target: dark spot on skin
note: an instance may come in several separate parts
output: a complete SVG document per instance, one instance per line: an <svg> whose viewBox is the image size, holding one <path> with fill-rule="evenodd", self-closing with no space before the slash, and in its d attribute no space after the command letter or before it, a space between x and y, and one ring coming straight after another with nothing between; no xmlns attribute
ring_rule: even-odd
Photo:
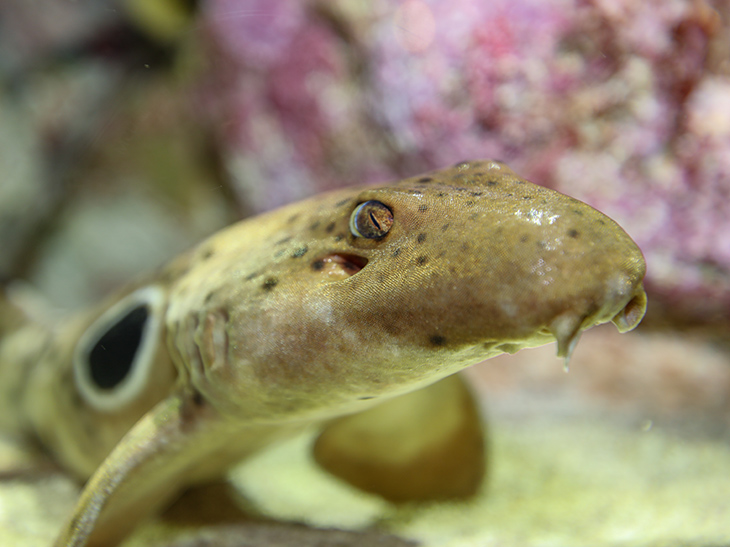
<svg viewBox="0 0 730 547"><path fill-rule="evenodd" d="M262 285L262 288L267 291L269 291L273 289L278 283L278 279L274 277L270 277L266 279Z"/></svg>
<svg viewBox="0 0 730 547"><path fill-rule="evenodd" d="M315 230L320 227L320 222L318 221L316 221L310 225L310 230Z"/></svg>
<svg viewBox="0 0 730 547"><path fill-rule="evenodd" d="M467 242L463 242L465 243L462 243L461 248L462 251L468 251L470 248L469 244Z"/></svg>
<svg viewBox="0 0 730 547"><path fill-rule="evenodd" d="M417 237L417 241L418 243L422 243L425 242L426 238L426 234L424 233L420 233Z"/></svg>
<svg viewBox="0 0 730 547"><path fill-rule="evenodd" d="M522 235L520 238L520 242L522 243L526 243L529 239L530 238L526 235Z"/></svg>
<svg viewBox="0 0 730 547"><path fill-rule="evenodd" d="M204 300L204 303L208 304L212 299L214 295L214 292L209 292L206 296Z"/></svg>
<svg viewBox="0 0 730 547"><path fill-rule="evenodd" d="M487 180L487 186L493 187L494 186L498 185L498 182L493 180L489 180L488 182Z"/></svg>
<svg viewBox="0 0 730 547"><path fill-rule="evenodd" d="M325 230L327 233L331 233L334 229L336 225L335 222L331 222L326 226Z"/></svg>
<svg viewBox="0 0 730 547"><path fill-rule="evenodd" d="M471 192L470 196L476 197L480 196L484 193L480 192Z"/></svg>
<svg viewBox="0 0 730 547"><path fill-rule="evenodd" d="M439 347L441 347L445 345L446 341L445 337L437 334L435 335L430 336L429 341L432 345Z"/></svg>
<svg viewBox="0 0 730 547"><path fill-rule="evenodd" d="M275 245L281 245L286 243L290 241L292 238L291 236L287 236L287 237L281 239L276 242Z"/></svg>
<svg viewBox="0 0 730 547"><path fill-rule="evenodd" d="M362 396L358 398L360 399L358 400L368 400L376 398L373 396Z"/></svg>
<svg viewBox="0 0 730 547"><path fill-rule="evenodd" d="M306 245L297 249L292 253L291 258L299 258L305 255L308 251L308 247Z"/></svg>
<svg viewBox="0 0 730 547"><path fill-rule="evenodd" d="M205 404L205 400L203 396L199 391L195 390L192 395L191 399L194 404L198 407L200 407L204 405Z"/></svg>
<svg viewBox="0 0 730 547"><path fill-rule="evenodd" d="M417 257L416 261L418 265L423 265L427 263L428 262L428 258L427 257L422 255L422 256Z"/></svg>
<svg viewBox="0 0 730 547"><path fill-rule="evenodd" d="M573 210L572 211L572 212L580 216L584 215L583 214L583 212L577 209Z"/></svg>
<svg viewBox="0 0 730 547"><path fill-rule="evenodd" d="M282 256L286 251L286 249L281 249L275 253L274 258L278 258Z"/></svg>
<svg viewBox="0 0 730 547"><path fill-rule="evenodd" d="M341 207L350 202L350 198L347 198L340 201L335 204L335 207Z"/></svg>
<svg viewBox="0 0 730 547"><path fill-rule="evenodd" d="M523 196L522 197L523 200L528 200L532 199L532 197L528 195L525 195Z"/></svg>
<svg viewBox="0 0 730 547"><path fill-rule="evenodd" d="M446 195L447 194L443 192L439 192L435 195L438 197L445 197Z"/></svg>
<svg viewBox="0 0 730 547"><path fill-rule="evenodd" d="M603 219L598 219L598 221L597 222L602 225L605 225L606 224L605 221L601 220Z"/></svg>
<svg viewBox="0 0 730 547"><path fill-rule="evenodd" d="M422 177L417 181L420 183L425 183L432 182L434 178L430 177Z"/></svg>
<svg viewBox="0 0 730 547"><path fill-rule="evenodd" d="M453 189L460 192L464 192L468 191L468 189L464 187L454 187Z"/></svg>
<svg viewBox="0 0 730 547"><path fill-rule="evenodd" d="M259 273L258 272L254 272L245 277L245 280L249 281L253 279L259 275Z"/></svg>
<svg viewBox="0 0 730 547"><path fill-rule="evenodd" d="M579 232L577 230L573 229L569 229L567 233L568 233L568 236L572 238L576 238L579 236Z"/></svg>
<svg viewBox="0 0 730 547"><path fill-rule="evenodd" d="M341 241L346 238L345 237L343 234L337 234L334 238L335 241L337 242Z"/></svg>
<svg viewBox="0 0 730 547"><path fill-rule="evenodd" d="M445 224L441 227L441 231L443 232L447 231L450 225L448 222L447 224Z"/></svg>
<svg viewBox="0 0 730 547"><path fill-rule="evenodd" d="M547 247L547 246L546 242L542 240L538 240L536 243L536 246L541 249L546 249Z"/></svg>
<svg viewBox="0 0 730 547"><path fill-rule="evenodd" d="M418 211L421 212L426 212L428 210L428 206L426 205L421 205L418 207Z"/></svg>
<svg viewBox="0 0 730 547"><path fill-rule="evenodd" d="M211 248L207 249L201 254L201 258L202 260L206 260L212 257L214 253L213 249L209 249Z"/></svg>
<svg viewBox="0 0 730 547"><path fill-rule="evenodd" d="M472 206L474 205L474 201L470 200L469 200L465 202L465 205L468 206Z"/></svg>
<svg viewBox="0 0 730 547"><path fill-rule="evenodd" d="M318 271L322 270L324 267L324 260L320 259L315 261L311 265L313 270Z"/></svg>
<svg viewBox="0 0 730 547"><path fill-rule="evenodd" d="M299 215L300 214L294 214L287 219L287 222L290 224L294 222L298 219Z"/></svg>
<svg viewBox="0 0 730 547"><path fill-rule="evenodd" d="M400 254L401 250L402 249L398 248L393 251L391 256L394 258L398 256Z"/></svg>

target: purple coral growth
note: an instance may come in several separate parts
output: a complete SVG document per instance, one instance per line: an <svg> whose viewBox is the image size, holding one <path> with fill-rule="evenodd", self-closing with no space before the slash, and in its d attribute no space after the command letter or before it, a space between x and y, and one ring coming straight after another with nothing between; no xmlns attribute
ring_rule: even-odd
<svg viewBox="0 0 730 547"><path fill-rule="evenodd" d="M728 0L709 3L678 0L547 0L391 0L360 6L329 2L214 0L206 8L206 27L227 61L213 60L226 85L212 89L214 101L224 105L223 141L234 170L245 182L242 192L260 210L333 186L401 177L468 158L495 157L509 162L521 175L584 200L618 220L644 249L649 267L647 283L659 302L670 303L675 314L696 321L730 319L730 92L728 72Z"/></svg>

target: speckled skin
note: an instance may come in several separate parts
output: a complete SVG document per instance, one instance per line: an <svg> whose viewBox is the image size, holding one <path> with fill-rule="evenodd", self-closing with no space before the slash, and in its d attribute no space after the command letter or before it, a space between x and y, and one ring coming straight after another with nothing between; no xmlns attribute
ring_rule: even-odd
<svg viewBox="0 0 730 547"><path fill-rule="evenodd" d="M308 425L375 408L377 404L428 386L488 357L558 340L560 354L568 357L581 330L612 320L622 331L635 327L643 315L646 300L641 284L645 266L639 249L617 224L581 202L522 180L499 161L461 163L451 168L380 187L348 189L325 194L231 226L207 240L145 282L165 290L163 323L151 380L129 406L112 413L90 409L75 391L69 358L81 333L108 305L67 324L53 334L40 335L46 341L22 375L8 361L18 360L24 328L2 342L0 371L5 379L3 405L14 392L19 428L30 430L68 467L83 477L95 472L57 545L110 545L122 538L141 517L165 504L185 486L220 475L236 461ZM355 238L349 230L350 215L357 205L370 199L384 203L393 213L393 227L382 239Z"/></svg>

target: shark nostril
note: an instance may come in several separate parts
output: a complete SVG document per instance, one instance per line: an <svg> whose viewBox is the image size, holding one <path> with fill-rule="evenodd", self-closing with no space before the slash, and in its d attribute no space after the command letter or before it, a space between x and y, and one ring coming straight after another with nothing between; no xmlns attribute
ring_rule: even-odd
<svg viewBox="0 0 730 547"><path fill-rule="evenodd" d="M333 253L315 260L312 264L312 268L316 271L338 278L344 278L352 276L361 271L368 264L368 259L362 256L345 253Z"/></svg>
<svg viewBox="0 0 730 547"><path fill-rule="evenodd" d="M647 299L646 294L642 287L639 289L632 299L628 302L620 312L614 316L611 320L616 326L619 332L623 333L634 329L641 321L645 313L647 305Z"/></svg>

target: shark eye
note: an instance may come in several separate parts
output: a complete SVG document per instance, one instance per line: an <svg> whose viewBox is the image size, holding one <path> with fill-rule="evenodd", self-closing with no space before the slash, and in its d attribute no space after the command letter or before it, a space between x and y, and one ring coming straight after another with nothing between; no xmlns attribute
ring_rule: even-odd
<svg viewBox="0 0 730 547"><path fill-rule="evenodd" d="M116 410L132 402L145 388L154 360L160 332L163 297L162 289L148 287L134 292L119 301L91 324L81 336L75 349L73 367L76 386L85 401L97 410L106 411Z"/></svg>
<svg viewBox="0 0 730 547"><path fill-rule="evenodd" d="M378 201L371 200L362 203L355 208L351 215L349 225L351 233L356 237L361 237L369 239L378 239L383 237L388 233L392 226L394 220L392 211L385 205Z"/></svg>

